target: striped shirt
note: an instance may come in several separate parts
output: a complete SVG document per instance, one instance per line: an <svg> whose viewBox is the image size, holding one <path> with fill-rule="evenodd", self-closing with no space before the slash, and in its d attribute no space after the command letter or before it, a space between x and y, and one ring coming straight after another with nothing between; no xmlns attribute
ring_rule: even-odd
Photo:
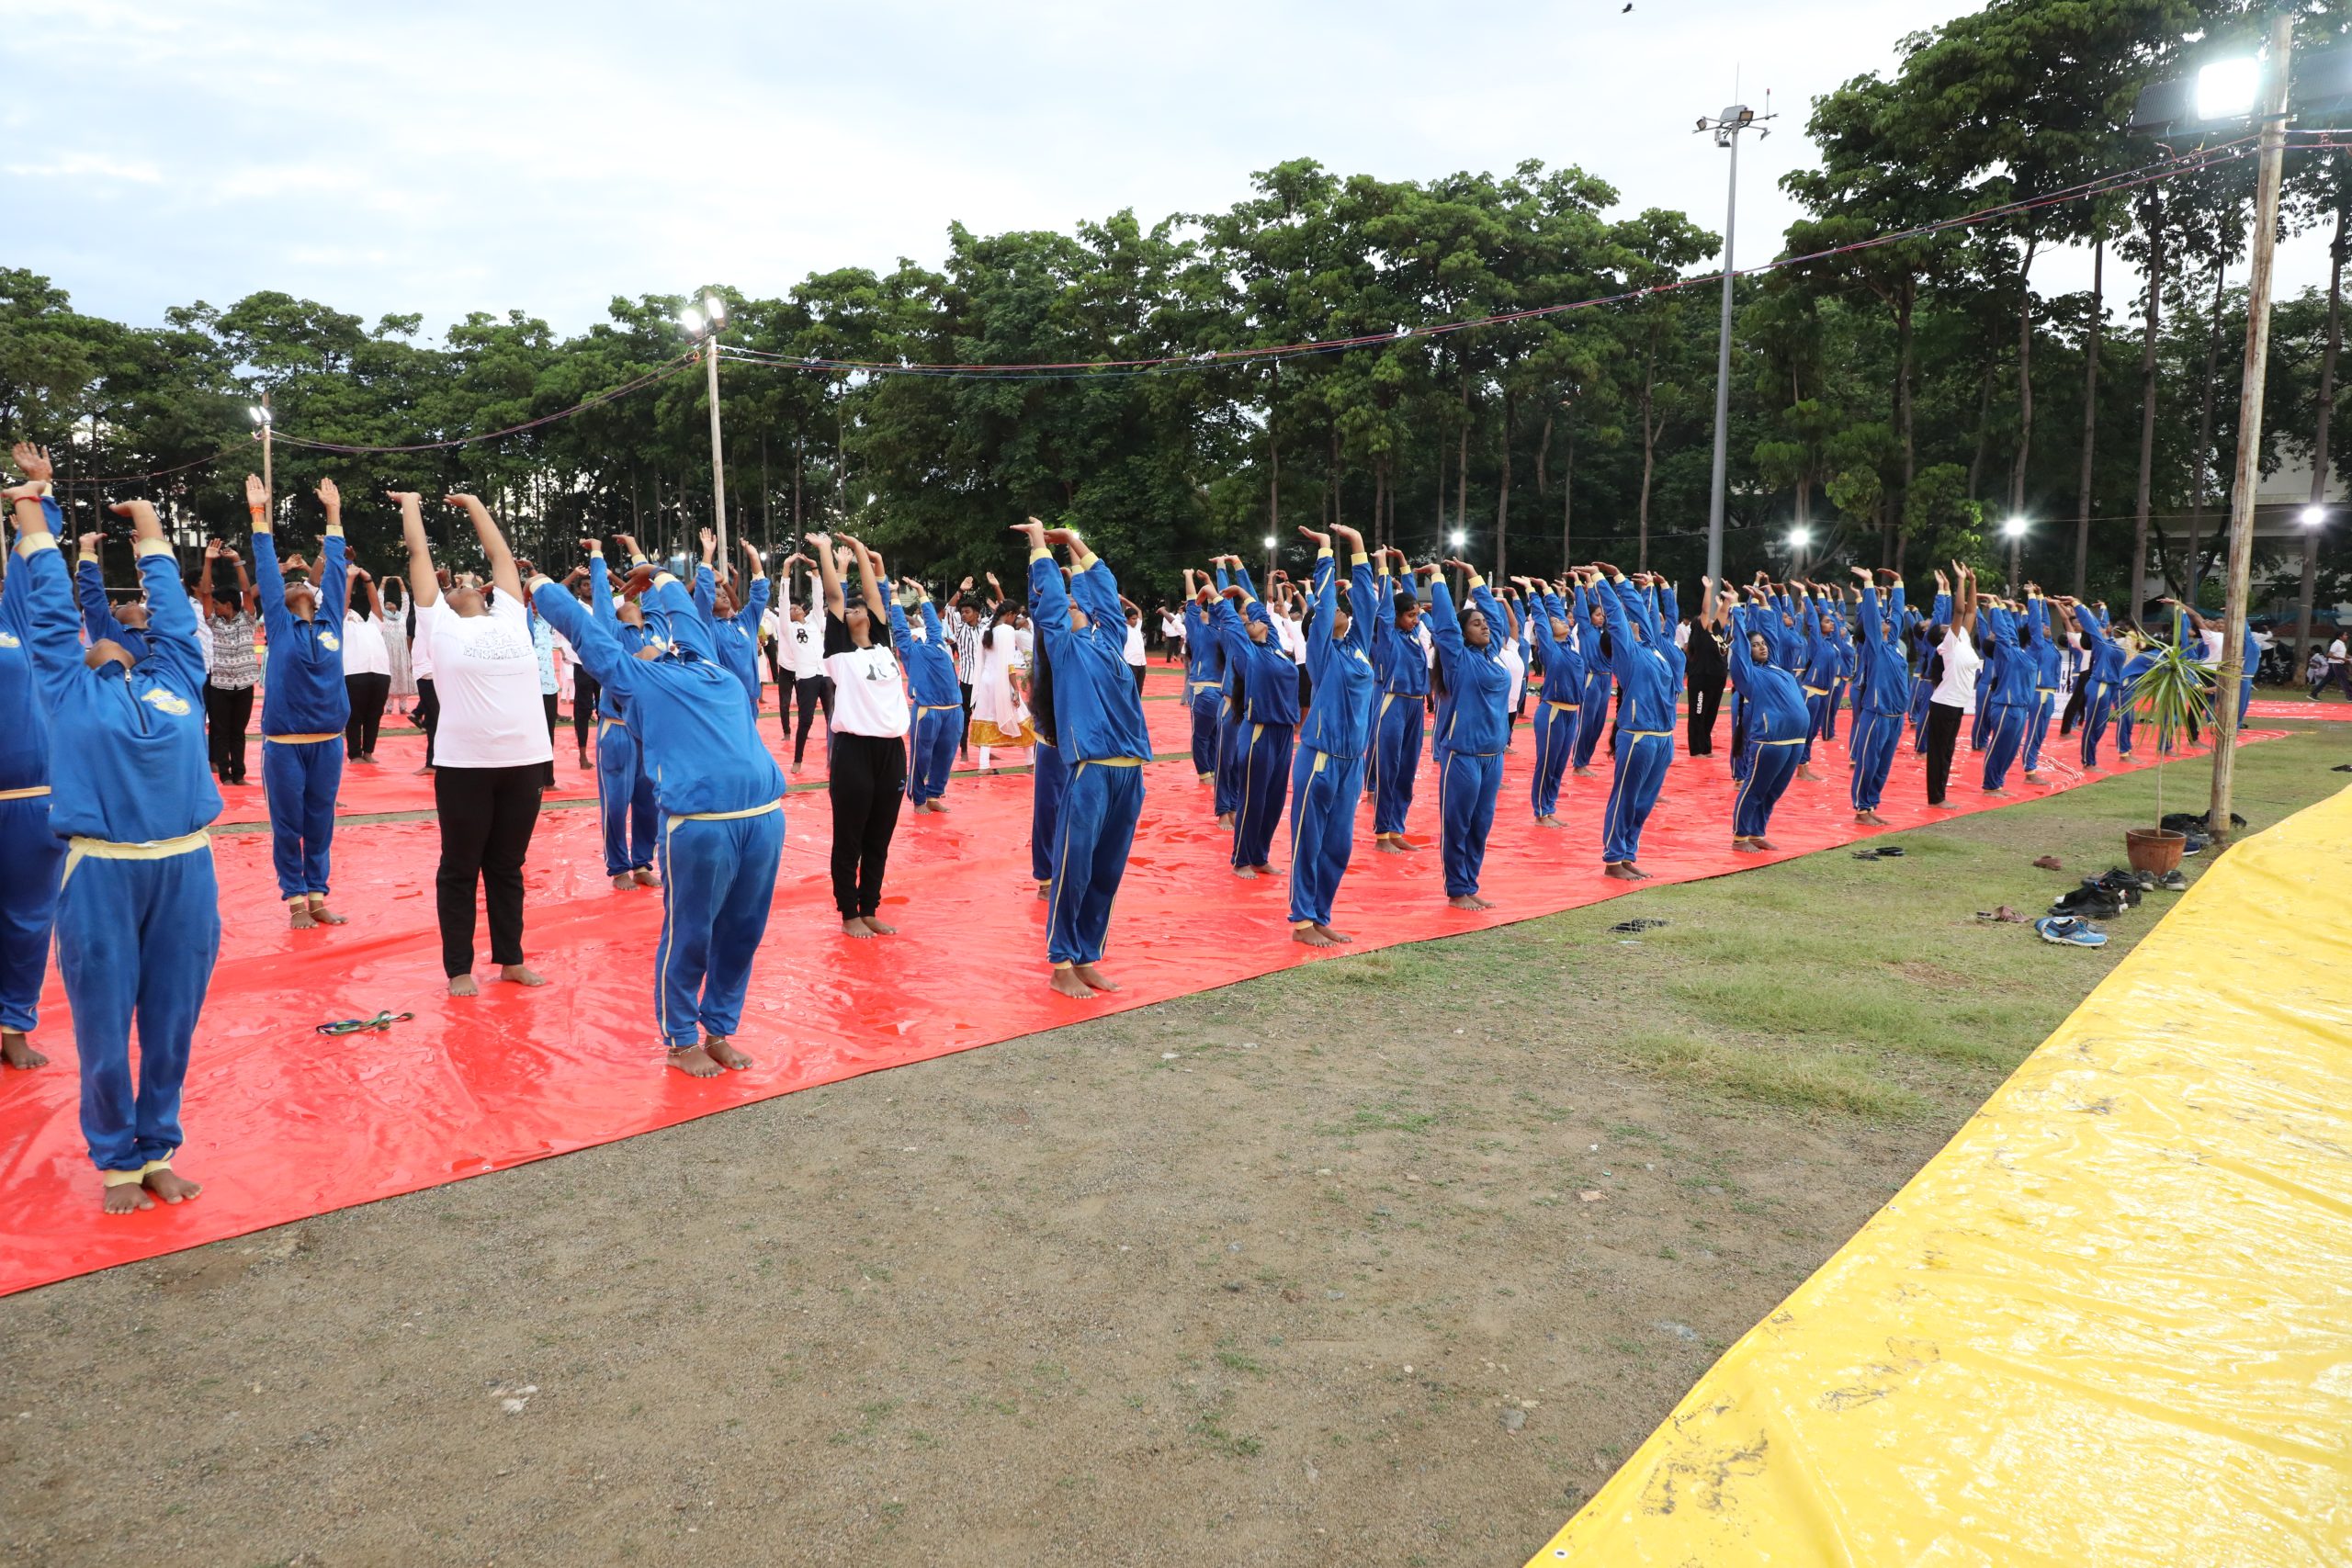
<svg viewBox="0 0 2352 1568"><path fill-rule="evenodd" d="M255 646L255 623L254 615L241 608L233 616L207 616L204 625L210 636L211 656L209 683L215 688L232 691L252 688L258 683L260 670Z"/></svg>

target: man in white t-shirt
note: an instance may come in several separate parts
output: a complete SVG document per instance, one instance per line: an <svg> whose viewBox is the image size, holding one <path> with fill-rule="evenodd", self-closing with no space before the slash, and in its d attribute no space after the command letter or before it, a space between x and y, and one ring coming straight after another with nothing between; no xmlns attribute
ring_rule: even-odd
<svg viewBox="0 0 2352 1568"><path fill-rule="evenodd" d="M2352 700L2352 649L2348 649L2346 637L2340 630L2327 646L2328 675L2321 690L2329 685L2340 686L2344 691L2347 700Z"/></svg>

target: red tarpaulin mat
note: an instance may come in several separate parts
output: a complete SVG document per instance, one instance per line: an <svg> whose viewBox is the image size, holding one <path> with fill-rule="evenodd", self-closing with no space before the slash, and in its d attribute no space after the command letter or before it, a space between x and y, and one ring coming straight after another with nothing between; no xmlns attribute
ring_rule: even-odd
<svg viewBox="0 0 2352 1568"><path fill-rule="evenodd" d="M2248 717L2278 720L2352 720L2352 702L2301 701L2290 699L2257 699L2250 703Z"/></svg>
<svg viewBox="0 0 2352 1568"><path fill-rule="evenodd" d="M1104 966L1125 989L1087 1004L1057 998L1045 984L1044 904L1035 897L1026 856L1031 785L1025 774L957 783L946 816L901 818L882 911L904 934L876 942L843 939L830 906L827 809L814 797L787 800L786 861L738 1042L757 1062L750 1071L699 1081L668 1069L652 1022L651 973L662 895L612 891L603 874L595 814L568 809L542 817L527 872L527 953L552 984L536 991L486 980L480 998L447 998L439 967L432 886L438 829L431 820L352 825L336 839L336 902L352 925L299 934L286 930L261 833L216 840L227 929L187 1086L185 1171L206 1188L192 1203L107 1218L77 1126L77 1077L64 997L52 971L38 1039L52 1066L0 1076L0 1179L10 1217L0 1241L0 1294L645 1132L762 1099L1197 992L1314 960L1288 937L1285 880L1239 881L1188 761L1150 765L1145 810ZM1508 766L1482 890L1498 907L1475 915L1444 905L1436 852L1374 853L1365 818L1336 915L1360 952L1512 922L1615 897L1631 887L1602 877L1598 853L1609 773L1564 784L1561 831L1534 829L1526 807L1532 743L1523 726ZM1728 849L1732 788L1724 756L1678 759L1645 839L1643 863L1662 883L1711 877L1854 840L1842 748L1825 747L1822 783L1793 784L1772 823L1779 856L1736 856ZM1944 819L1922 805L1921 762L1904 746L1882 810L1898 829ZM388 1010L417 1014L389 1032L322 1038L314 1024ZM1424 835L1434 822L1434 783L1426 762L1411 826ZM1951 798L1962 813L2000 806L1956 779ZM1979 773L1963 752L1961 780Z"/></svg>

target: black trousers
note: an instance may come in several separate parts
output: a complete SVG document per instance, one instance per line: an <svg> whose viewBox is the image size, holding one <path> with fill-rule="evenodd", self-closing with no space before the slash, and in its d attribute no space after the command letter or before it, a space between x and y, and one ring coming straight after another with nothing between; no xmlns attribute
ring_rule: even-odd
<svg viewBox="0 0 2352 1568"><path fill-rule="evenodd" d="M357 760L364 756L372 756L390 694L390 677L388 673L362 673L345 676L349 707L345 736L347 760Z"/></svg>
<svg viewBox="0 0 2352 1568"><path fill-rule="evenodd" d="M830 676L819 675L797 680L795 683L795 701L798 716L794 749L794 764L797 769L802 762L814 712L821 705L829 728L830 739L833 710L833 686Z"/></svg>
<svg viewBox="0 0 2352 1568"><path fill-rule="evenodd" d="M488 913L492 963L503 965L523 964L524 894L523 870L540 807L546 767L537 763L500 768L436 768L433 782L443 845L435 879L437 914L447 976L467 975L472 967L478 884Z"/></svg>
<svg viewBox="0 0 2352 1568"><path fill-rule="evenodd" d="M1939 805L1944 802L1957 741L1965 715L1960 706L1931 702L1928 709L1927 764L1927 802L1931 805Z"/></svg>
<svg viewBox="0 0 2352 1568"><path fill-rule="evenodd" d="M2075 725L2084 719L2091 682L2086 674L2076 678L2063 714L2059 734L2063 737L2070 733Z"/></svg>
<svg viewBox="0 0 2352 1568"><path fill-rule="evenodd" d="M205 691L209 762L220 781L242 784L246 777L247 730L252 716L255 687L226 689L208 684Z"/></svg>
<svg viewBox="0 0 2352 1568"><path fill-rule="evenodd" d="M828 789L833 816L831 868L836 907L843 919L876 914L878 907L888 848L897 824L899 801L905 791L907 750L903 738L842 734L832 736Z"/></svg>
<svg viewBox="0 0 2352 1568"><path fill-rule="evenodd" d="M431 676L419 676L416 681L418 698L413 716L417 725L425 734L427 740L425 767L434 766L434 739L439 711L435 683Z"/></svg>
<svg viewBox="0 0 2352 1568"><path fill-rule="evenodd" d="M1689 710L1687 734L1687 751L1691 756L1711 755L1713 733L1722 705L1726 677L1717 677L1707 682L1691 684L1689 691Z"/></svg>
<svg viewBox="0 0 2352 1568"><path fill-rule="evenodd" d="M973 686L968 682L959 682L961 694L963 715L963 723L958 735L958 757L968 757L968 738L972 716L973 700Z"/></svg>
<svg viewBox="0 0 2352 1568"><path fill-rule="evenodd" d="M582 756L586 753L589 736L594 727L596 707L601 692L600 683L582 666L576 666L573 671L572 722L577 750Z"/></svg>

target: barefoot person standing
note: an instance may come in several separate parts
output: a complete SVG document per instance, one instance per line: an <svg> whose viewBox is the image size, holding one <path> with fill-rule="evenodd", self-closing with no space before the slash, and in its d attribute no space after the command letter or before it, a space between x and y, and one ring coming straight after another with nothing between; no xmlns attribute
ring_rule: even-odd
<svg viewBox="0 0 2352 1568"><path fill-rule="evenodd" d="M895 929L877 920L880 891L906 781L908 732L911 716L907 686L895 653L878 558L847 536L809 535L822 573L827 613L825 669L835 693L828 790L833 818L830 866L842 935L856 939L896 934ZM847 599L835 543L855 557L860 595Z"/></svg>
<svg viewBox="0 0 2352 1568"><path fill-rule="evenodd" d="M1070 775L1060 805L1048 914L1048 952L1054 990L1080 1000L1119 987L1100 969L1114 901L1126 867L1144 795L1142 770L1152 752L1141 705L1125 660L1125 629L1115 576L1071 530L1048 530L1035 517L1013 529L1028 538L1031 611L1054 675L1055 731ZM1066 588L1048 544L1067 547L1072 574Z"/></svg>
<svg viewBox="0 0 2352 1568"><path fill-rule="evenodd" d="M137 656L111 637L96 640L80 659L45 655L36 661L47 703L51 751L51 830L67 845L57 917L57 948L81 1065L81 1127L103 1184L105 1213L127 1213L194 1197L201 1190L173 1168L182 1139L179 1108L192 1039L218 953L221 926L208 827L222 805L208 764L203 706L204 671L196 616L152 503L138 500L112 507L134 523L134 547L152 611ZM44 647L60 651L78 637L77 619L41 504L21 490L10 492L20 534L7 592L31 592ZM133 1020L139 1032L139 1068L130 1067Z"/></svg>
<svg viewBox="0 0 2352 1568"><path fill-rule="evenodd" d="M481 502L469 494L451 495L447 503L468 513L491 567L492 585L488 591L464 582L442 589L434 568L416 492L393 492L401 511L419 648L430 649L439 705L433 774L442 844L436 880L436 912L450 996L478 995L472 971L477 886L488 913L492 960L503 979L531 987L546 982L524 962L524 869L552 757L537 663L516 566L503 535Z"/></svg>
<svg viewBox="0 0 2352 1568"><path fill-rule="evenodd" d="M345 923L327 907L334 810L345 761L345 738L351 713L342 653L349 588L338 491L332 479L322 479L316 492L327 516L316 582L285 576L277 551L267 491L256 475L245 480L258 591L267 647L263 685L263 770L272 831L273 862L280 894L295 931Z"/></svg>

